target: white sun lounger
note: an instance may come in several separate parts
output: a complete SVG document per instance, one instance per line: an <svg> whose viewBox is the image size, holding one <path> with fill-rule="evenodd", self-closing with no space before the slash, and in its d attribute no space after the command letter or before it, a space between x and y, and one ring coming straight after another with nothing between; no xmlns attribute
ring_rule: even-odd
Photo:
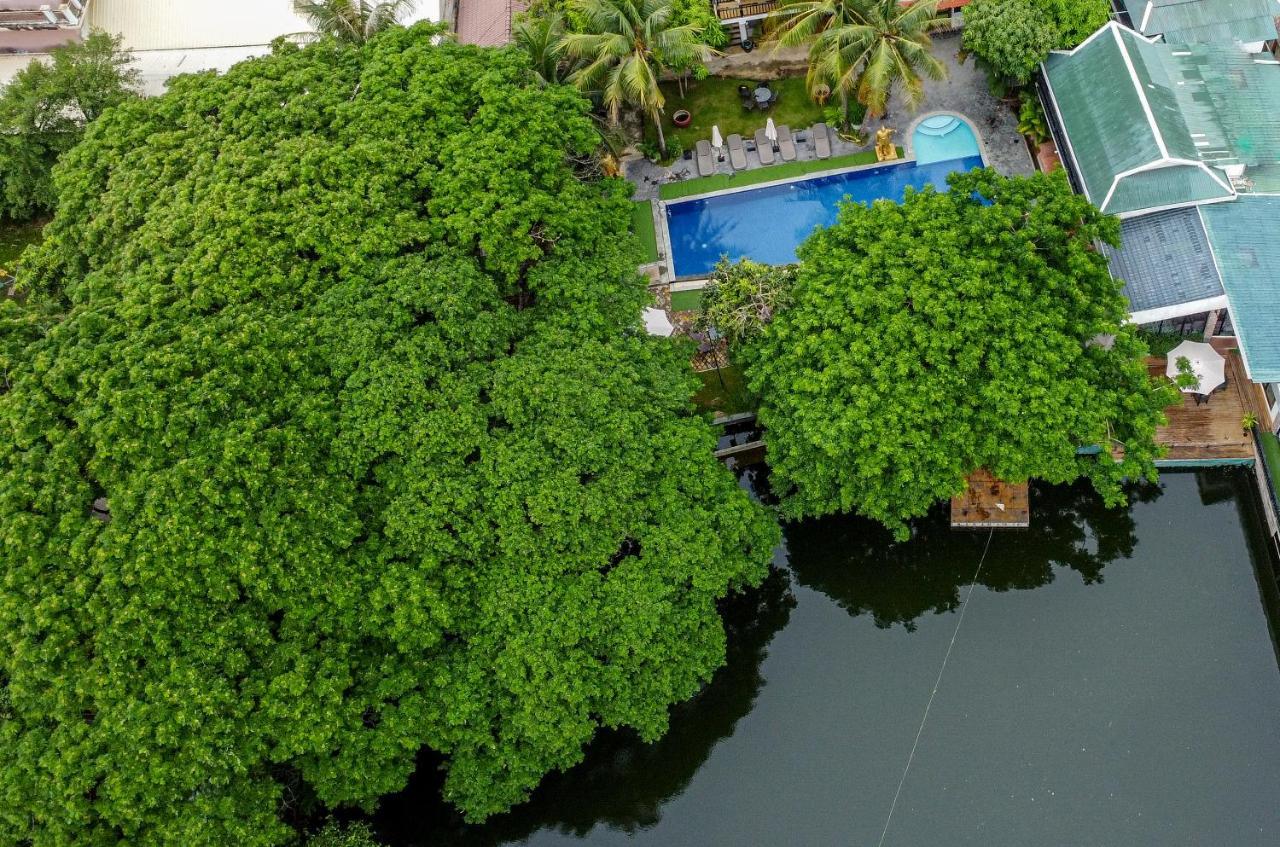
<svg viewBox="0 0 1280 847"><path fill-rule="evenodd" d="M814 145L816 158L821 159L826 159L831 157L831 143L827 125L824 123L815 123L812 128L814 136Z"/></svg>
<svg viewBox="0 0 1280 847"><path fill-rule="evenodd" d="M797 157L797 153L794 141L790 130L787 125L779 125L777 129L779 152L780 157L784 161L795 161Z"/></svg>
<svg viewBox="0 0 1280 847"><path fill-rule="evenodd" d="M774 154L772 143L767 137L765 129L762 128L755 131L754 138L761 165L771 165L774 161Z"/></svg>
<svg viewBox="0 0 1280 847"><path fill-rule="evenodd" d="M714 155L709 141L705 139L701 139L695 144L696 152L696 162L699 175L704 177L713 175L716 171L716 167Z"/></svg>
<svg viewBox="0 0 1280 847"><path fill-rule="evenodd" d="M734 170L745 170L747 167L747 159L742 137L738 134L730 134L726 140L729 153L730 162Z"/></svg>

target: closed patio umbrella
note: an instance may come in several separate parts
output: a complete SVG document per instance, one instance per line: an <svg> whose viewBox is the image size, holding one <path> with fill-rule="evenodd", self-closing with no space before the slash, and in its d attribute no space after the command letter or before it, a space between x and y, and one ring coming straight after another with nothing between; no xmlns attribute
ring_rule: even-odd
<svg viewBox="0 0 1280 847"><path fill-rule="evenodd" d="M766 122L765 133L766 137L772 142L776 142L778 135L776 126L773 118L769 117Z"/></svg>
<svg viewBox="0 0 1280 847"><path fill-rule="evenodd" d="M716 149L718 158L723 159L722 149L724 145L723 139L720 131L717 125L713 125L711 142L712 147Z"/></svg>
<svg viewBox="0 0 1280 847"><path fill-rule="evenodd" d="M646 331L651 335L669 337L674 333L674 327L664 310L656 308L647 308L642 312Z"/></svg>
<svg viewBox="0 0 1280 847"><path fill-rule="evenodd" d="M1225 360L1210 344L1190 341L1183 341L1168 354L1167 360L1166 375L1171 379L1176 379L1180 374L1177 361L1182 357L1188 360L1192 372L1198 380L1198 385L1180 388L1181 392L1207 395L1225 383Z"/></svg>

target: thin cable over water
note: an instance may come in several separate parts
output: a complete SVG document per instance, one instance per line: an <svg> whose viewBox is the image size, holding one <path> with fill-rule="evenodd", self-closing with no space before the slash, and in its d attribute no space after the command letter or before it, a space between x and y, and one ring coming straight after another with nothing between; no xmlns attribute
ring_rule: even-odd
<svg viewBox="0 0 1280 847"><path fill-rule="evenodd" d="M882 847L887 836L895 809L913 761L929 715L932 704L935 698L966 613L968 605L986 558L994 531L994 527L989 532L982 554L961 607L959 616L921 720L903 772L894 795L884 828L877 846Z"/></svg>

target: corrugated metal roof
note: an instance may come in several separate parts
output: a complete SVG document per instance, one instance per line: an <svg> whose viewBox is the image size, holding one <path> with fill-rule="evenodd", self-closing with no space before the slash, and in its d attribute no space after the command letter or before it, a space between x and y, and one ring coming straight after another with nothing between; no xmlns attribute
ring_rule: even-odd
<svg viewBox="0 0 1280 847"><path fill-rule="evenodd" d="M89 19L92 27L122 35L126 47L135 50L163 50L254 46L268 44L279 36L311 31L310 24L293 10L292 0L92 0ZM439 20L439 0L420 0L417 9L406 17L405 23L424 19Z"/></svg>
<svg viewBox="0 0 1280 847"><path fill-rule="evenodd" d="M1280 5L1274 0L1150 0L1123 0L1123 4L1135 27L1148 36L1162 35L1166 43L1177 44L1207 43L1230 44L1234 39L1245 43L1276 39L1275 15L1280 14Z"/></svg>
<svg viewBox="0 0 1280 847"><path fill-rule="evenodd" d="M1198 211L1194 207L1151 214L1126 220L1121 224L1121 248L1104 247L1113 277L1124 282L1123 292L1130 302L1130 312L1139 312L1189 303L1222 295L1223 289Z"/></svg>
<svg viewBox="0 0 1280 847"><path fill-rule="evenodd" d="M1280 382L1280 196L1241 195L1236 201L1203 207L1200 211L1215 255L1230 306L1232 320L1252 379L1257 382Z"/></svg>

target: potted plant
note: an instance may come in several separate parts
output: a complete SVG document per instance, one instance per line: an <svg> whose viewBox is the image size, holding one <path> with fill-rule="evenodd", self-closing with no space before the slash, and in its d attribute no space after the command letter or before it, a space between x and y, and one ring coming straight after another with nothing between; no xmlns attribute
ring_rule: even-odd
<svg viewBox="0 0 1280 847"><path fill-rule="evenodd" d="M681 109L675 111L672 115L672 122L676 127L683 128L689 126L692 119L692 114L687 110Z"/></svg>

